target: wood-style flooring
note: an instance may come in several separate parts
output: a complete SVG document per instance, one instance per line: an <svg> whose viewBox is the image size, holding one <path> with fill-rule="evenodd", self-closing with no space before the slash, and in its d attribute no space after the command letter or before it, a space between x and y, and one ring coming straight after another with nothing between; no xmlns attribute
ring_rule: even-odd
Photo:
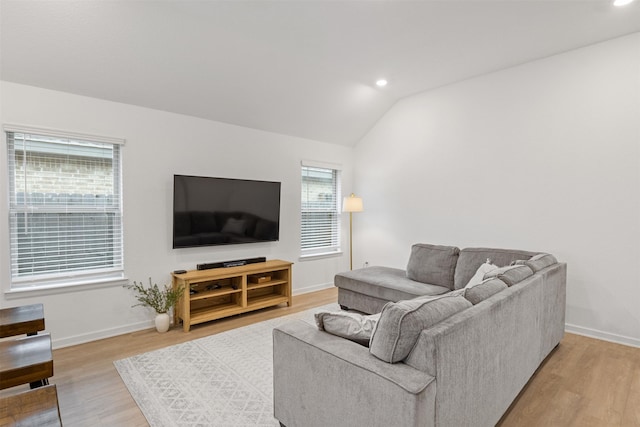
<svg viewBox="0 0 640 427"><path fill-rule="evenodd" d="M542 365L499 423L500 427L525 426L640 426L640 349L566 333L564 340ZM65 427L126 426L148 426L147 422L121 380L114 366L113 361L167 346L210 335L257 322L327 304L337 300L337 288L296 296L292 306L268 309L194 326L189 333L184 333L180 327L163 334L148 330L132 333L54 351L54 376L50 382L57 385L60 410Z"/></svg>
<svg viewBox="0 0 640 427"><path fill-rule="evenodd" d="M640 426L640 348L631 347L568 333L564 337L560 344L547 358L511 406L498 425L502 427L513 426L552 426L591 427Z"/></svg>

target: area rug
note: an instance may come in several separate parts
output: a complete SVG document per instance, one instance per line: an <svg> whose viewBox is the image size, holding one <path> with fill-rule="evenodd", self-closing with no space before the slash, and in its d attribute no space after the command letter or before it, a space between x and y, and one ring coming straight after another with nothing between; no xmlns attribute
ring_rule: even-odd
<svg viewBox="0 0 640 427"><path fill-rule="evenodd" d="M272 330L279 325L297 318L315 326L313 314L320 309L339 310L337 303L273 319L113 362L129 391L149 423L153 427L186 426L214 426L218 427L259 426L279 426L273 416L273 391Z"/></svg>

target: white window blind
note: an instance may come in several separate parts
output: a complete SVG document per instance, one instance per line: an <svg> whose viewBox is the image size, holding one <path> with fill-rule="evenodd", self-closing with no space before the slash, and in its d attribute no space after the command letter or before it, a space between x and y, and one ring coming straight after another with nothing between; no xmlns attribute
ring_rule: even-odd
<svg viewBox="0 0 640 427"><path fill-rule="evenodd" d="M340 171L335 169L302 165L301 233L301 255L306 256L340 252L339 220L340 216L339 203L341 199L340 192Z"/></svg>
<svg viewBox="0 0 640 427"><path fill-rule="evenodd" d="M8 163L10 194L10 240L12 289L44 285L59 285L115 279L123 277L123 255L120 144L100 141L90 141L43 134L31 134L24 132L7 131Z"/></svg>

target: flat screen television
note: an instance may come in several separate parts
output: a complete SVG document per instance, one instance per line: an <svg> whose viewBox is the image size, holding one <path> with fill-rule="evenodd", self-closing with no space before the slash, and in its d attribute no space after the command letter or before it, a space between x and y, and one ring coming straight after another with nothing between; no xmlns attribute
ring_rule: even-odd
<svg viewBox="0 0 640 427"><path fill-rule="evenodd" d="M177 248L278 241L279 237L280 197L281 183L277 182L180 175L174 175L173 218L173 249Z"/></svg>

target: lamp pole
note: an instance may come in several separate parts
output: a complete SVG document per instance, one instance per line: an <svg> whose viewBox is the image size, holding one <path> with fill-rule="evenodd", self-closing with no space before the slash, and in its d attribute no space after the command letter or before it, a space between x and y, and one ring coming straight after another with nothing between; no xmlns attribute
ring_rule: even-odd
<svg viewBox="0 0 640 427"><path fill-rule="evenodd" d="M343 212L349 212L349 244L350 266L350 270L354 269L353 268L352 245L352 216L353 212L363 212L363 203L361 198L355 196L352 192L349 197L345 197L343 201Z"/></svg>
<svg viewBox="0 0 640 427"><path fill-rule="evenodd" d="M349 214L349 231L350 255L350 270L353 270L352 259L352 218L353 212L350 211Z"/></svg>

